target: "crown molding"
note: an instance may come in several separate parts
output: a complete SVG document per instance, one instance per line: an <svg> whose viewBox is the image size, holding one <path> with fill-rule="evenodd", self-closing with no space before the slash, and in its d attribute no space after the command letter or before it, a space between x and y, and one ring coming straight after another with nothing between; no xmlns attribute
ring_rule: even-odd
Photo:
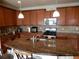
<svg viewBox="0 0 79 59"><path fill-rule="evenodd" d="M18 10L18 8L10 4L4 3L0 3L0 5L11 9Z"/></svg>
<svg viewBox="0 0 79 59"><path fill-rule="evenodd" d="M22 10L28 10L41 9L46 9L47 11L52 10L54 10L59 7L63 7L74 6L79 6L79 2L73 2L75 3L70 3L58 4L46 5L38 6L30 7L26 7L20 9ZM0 3L0 5L10 8L16 10L20 10L19 8L14 6L10 4L4 3Z"/></svg>
<svg viewBox="0 0 79 59"><path fill-rule="evenodd" d="M40 6L30 7L26 7L20 9L22 10L28 10L41 9L46 9L47 11L52 10L54 10L58 7L62 7L75 6L79 6L79 2L74 2L76 3L70 3L58 4L52 5L54 4L50 5L46 5Z"/></svg>

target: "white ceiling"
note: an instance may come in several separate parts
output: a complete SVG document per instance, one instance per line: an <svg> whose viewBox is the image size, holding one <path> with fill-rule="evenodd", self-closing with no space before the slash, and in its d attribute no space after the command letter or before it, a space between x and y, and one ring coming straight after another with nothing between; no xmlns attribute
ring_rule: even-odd
<svg viewBox="0 0 79 59"><path fill-rule="evenodd" d="M27 9L28 8L29 9L35 7L37 8L41 6L41 7L44 6L42 7L51 6L56 6L54 5L60 4L58 5L70 4L75 5L73 4L78 5L79 5L78 2L79 4L79 0L57 0L57 4L56 4L56 0L22 0L22 7L23 9ZM17 2L19 0L2 0L3 2L14 7L18 8L19 6ZM2 3L2 2L1 1L1 3Z"/></svg>

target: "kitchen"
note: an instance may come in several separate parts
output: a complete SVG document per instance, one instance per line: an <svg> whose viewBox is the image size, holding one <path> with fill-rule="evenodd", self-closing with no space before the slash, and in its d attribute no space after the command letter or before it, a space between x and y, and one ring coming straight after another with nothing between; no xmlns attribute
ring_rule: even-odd
<svg viewBox="0 0 79 59"><path fill-rule="evenodd" d="M58 2L60 4L54 5L49 5L51 4L55 4L56 2L51 0L48 2L51 3L47 5L43 5L42 3L42 7L39 3L36 4L37 5L38 4L38 6L32 6L35 3L39 1L34 0L36 1L35 2L25 1L27 2L22 1L22 10L21 10L24 16L24 18L22 19L18 19L18 15L20 12L21 11L16 8L20 7L17 1L14 1L12 0L14 3L10 2L8 1L10 0L2 1L1 0L0 9L0 32L1 48L2 48L4 53L6 53L7 47L4 45L7 44L11 46L10 42L11 43L13 44L12 47L14 48L14 44L16 48L15 49L18 48L22 48L19 45L19 43L21 40L19 40L16 38L22 39L22 41L23 42L25 42L23 39L27 39L27 43L33 43L37 44L34 46L38 48L39 47L40 47L45 48L44 49L42 52L41 48L39 49L41 50L38 50L35 47L34 49L34 51L31 50L30 48L26 49L23 44L24 43L22 43L24 51L25 50L26 52L26 50L30 49L30 51L33 52L39 52L51 53L51 52L56 54L57 55L78 55L79 47L78 48L79 30L79 5L78 1L73 2L73 0L71 1L64 1L68 3L66 3L59 1ZM52 16L53 12L54 14L55 7L56 7L60 14L60 16L55 18L55 17ZM54 36L49 36L52 34L46 34L46 37L44 33L44 32L48 30L51 31L55 30L54 31L55 35ZM53 39L51 40L44 40L46 39L50 39L50 37ZM34 42L30 42L28 40L28 39L32 39L31 40L29 40ZM52 48L56 48L53 51L51 50ZM47 46L47 49L49 50L44 51ZM16 6L14 9L14 4L15 3ZM35 37L37 40L36 41L32 40L35 39ZM41 1L44 3L47 3L47 0L46 2L44 1L45 2ZM41 40L42 40L43 43L40 43ZM10 3L12 3L13 5L10 5ZM29 4L31 4L31 8L29 5ZM12 42L17 42L16 44ZM24 8L24 6L26 7L28 8ZM41 38L42 39L38 39L37 38ZM26 44L26 46L30 46L28 45ZM40 4L41 2L39 0ZM35 51L35 49L36 49L37 51ZM38 41L38 43L36 42L37 41ZM50 47L51 49L49 49ZM56 49L56 53L55 51ZM10 41L11 40L13 41Z"/></svg>

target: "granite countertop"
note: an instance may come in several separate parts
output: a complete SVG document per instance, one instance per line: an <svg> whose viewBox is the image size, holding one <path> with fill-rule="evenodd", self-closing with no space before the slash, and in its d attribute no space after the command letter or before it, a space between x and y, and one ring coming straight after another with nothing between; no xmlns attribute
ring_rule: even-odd
<svg viewBox="0 0 79 59"><path fill-rule="evenodd" d="M79 55L79 51L69 50L64 50L66 49L60 50L59 50L55 47L49 47L46 45L45 44L44 40L43 42L39 41L34 44L33 43L32 41L26 38L18 38L12 41L10 41L5 44L4 45L8 47L10 47L16 49L22 50L25 51L29 51L33 53L47 53L45 54L49 53L47 54L58 55Z"/></svg>

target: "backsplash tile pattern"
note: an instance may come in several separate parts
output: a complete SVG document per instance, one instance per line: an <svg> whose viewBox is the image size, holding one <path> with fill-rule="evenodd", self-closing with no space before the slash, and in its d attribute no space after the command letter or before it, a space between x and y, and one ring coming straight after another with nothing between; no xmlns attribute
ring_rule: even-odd
<svg viewBox="0 0 79 59"><path fill-rule="evenodd" d="M38 31L41 32L45 32L43 31L47 28L56 28L57 30L57 32L66 33L79 33L79 26L48 26L42 25L44 26L38 26ZM27 31L27 27L29 26L24 26L22 27L24 31Z"/></svg>
<svg viewBox="0 0 79 59"><path fill-rule="evenodd" d="M57 26L57 32L68 33L79 33L79 26Z"/></svg>
<svg viewBox="0 0 79 59"><path fill-rule="evenodd" d="M64 33L78 33L79 35L79 26L51 26L43 25L41 26L37 26L38 28L39 33L40 32L44 32L46 28L56 28L57 30L57 32ZM28 28L33 27L31 26L18 26L14 27L15 26L11 27L8 27L0 28L0 35L4 34L7 33L5 34L14 32L18 31L19 33L18 29L20 28L22 31L23 32L28 32Z"/></svg>

